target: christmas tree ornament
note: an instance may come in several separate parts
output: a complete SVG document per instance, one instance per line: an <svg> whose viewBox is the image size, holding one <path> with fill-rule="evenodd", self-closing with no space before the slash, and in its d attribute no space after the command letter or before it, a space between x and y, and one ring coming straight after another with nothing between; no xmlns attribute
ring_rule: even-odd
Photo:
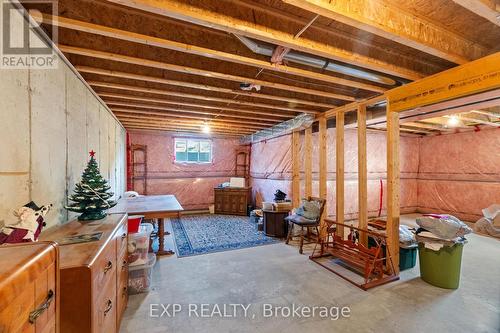
<svg viewBox="0 0 500 333"><path fill-rule="evenodd" d="M44 219L45 215L49 212L52 207L52 204L45 205L40 207L32 201L15 211L14 210L14 215L19 220L15 223L6 225L0 229L0 245L6 243L17 243L37 241L43 227L46 225Z"/></svg>
<svg viewBox="0 0 500 333"><path fill-rule="evenodd" d="M82 175L82 179L80 183L76 184L74 194L70 195L68 198L72 203L64 207L68 210L73 212L82 213L77 219L81 221L98 220L106 217L106 210L114 206L118 203L113 200L108 200L115 194L109 191L111 187L110 187L100 173L98 165L95 159L95 151L90 151L90 159L87 166Z"/></svg>

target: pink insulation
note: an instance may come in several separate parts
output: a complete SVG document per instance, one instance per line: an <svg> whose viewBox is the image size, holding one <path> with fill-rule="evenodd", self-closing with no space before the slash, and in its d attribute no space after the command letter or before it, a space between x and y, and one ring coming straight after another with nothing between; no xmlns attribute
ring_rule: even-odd
<svg viewBox="0 0 500 333"><path fill-rule="evenodd" d="M421 138L420 147L420 167L418 179L418 204L420 212L430 212L449 213L465 220L474 222L482 216L481 210L495 203L500 203L500 129L484 129L478 132L469 132Z"/></svg>
<svg viewBox="0 0 500 333"><path fill-rule="evenodd" d="M132 144L138 144L147 145L148 167L148 194L174 194L185 210L206 209L214 202L213 188L223 182L227 182L235 173L235 151L240 145L237 139L212 138L213 163L203 164L181 163L174 161L174 137L186 137L186 136L161 133L130 131L130 140Z"/></svg>
<svg viewBox="0 0 500 333"><path fill-rule="evenodd" d="M292 166L291 143L291 135L284 136L260 142L252 145L251 156L251 183L254 200L256 206L260 207L263 201L272 201L274 196L274 192L279 189L291 196L291 170Z"/></svg>
<svg viewBox="0 0 500 333"><path fill-rule="evenodd" d="M252 156L251 173L256 205L260 206L262 200L267 201L272 200L274 191L279 188L285 192L291 197L291 166L292 162L291 147L291 134L252 145ZM367 138L368 197L368 204L370 216L377 216L379 208L380 186L380 179L383 180L383 214L385 210L386 178L386 141L384 133L368 133ZM401 189L401 204L403 212L415 212L417 208L417 178L419 158L418 153L418 138L401 137ZM345 212L346 218L356 218L358 209L357 180L358 176L357 171L358 166L357 157L357 130L345 130ZM329 216L335 217L335 129L328 129L327 156L327 184L328 200L327 208ZM313 195L318 195L319 164L318 133L313 133ZM304 164L301 162L301 196L304 196ZM301 135L300 160L304 161L304 137Z"/></svg>

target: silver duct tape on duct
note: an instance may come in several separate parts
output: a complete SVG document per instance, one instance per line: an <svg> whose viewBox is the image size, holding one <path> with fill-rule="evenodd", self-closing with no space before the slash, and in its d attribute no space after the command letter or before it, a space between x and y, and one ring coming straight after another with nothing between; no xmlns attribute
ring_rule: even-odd
<svg viewBox="0 0 500 333"><path fill-rule="evenodd" d="M298 131L303 130L311 126L315 119L314 115L304 113L299 115L292 119L283 122L266 129L259 131L249 135L244 136L240 138L240 143L245 144L256 143L261 141L288 134L294 131Z"/></svg>

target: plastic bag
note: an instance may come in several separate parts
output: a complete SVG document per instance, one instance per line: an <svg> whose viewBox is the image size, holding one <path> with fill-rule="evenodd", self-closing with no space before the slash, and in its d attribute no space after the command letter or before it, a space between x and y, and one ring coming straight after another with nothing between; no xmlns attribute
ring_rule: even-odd
<svg viewBox="0 0 500 333"><path fill-rule="evenodd" d="M498 227L494 226L491 220L487 218L483 217L476 222L474 226L474 231L480 233L493 236L494 237L500 238L500 227Z"/></svg>
<svg viewBox="0 0 500 333"><path fill-rule="evenodd" d="M402 246L410 246L416 243L416 239L414 233L409 229L411 228L405 225L400 225L399 228L399 240Z"/></svg>
<svg viewBox="0 0 500 333"><path fill-rule="evenodd" d="M494 226L500 228L500 204L494 204L482 210L482 211L485 218L490 220L490 221L493 225Z"/></svg>
<svg viewBox="0 0 500 333"><path fill-rule="evenodd" d="M453 239L457 237L461 237L472 232L472 229L460 220L452 215L445 215L427 214L422 217L417 218L416 222L421 228L425 229L440 238L445 239Z"/></svg>

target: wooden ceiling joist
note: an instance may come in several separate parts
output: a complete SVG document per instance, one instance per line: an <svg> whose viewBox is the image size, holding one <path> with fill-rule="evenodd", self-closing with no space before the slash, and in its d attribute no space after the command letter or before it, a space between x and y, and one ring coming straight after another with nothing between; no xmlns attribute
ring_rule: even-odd
<svg viewBox="0 0 500 333"><path fill-rule="evenodd" d="M126 129L140 129L159 130L172 132L176 132L188 134L192 134L197 132L197 130L190 128L182 128L160 124L137 123L132 121L121 121ZM241 137L242 135L241 133L231 132L226 131L212 130L211 133L218 135L230 136L237 137ZM199 135L204 134L200 132Z"/></svg>
<svg viewBox="0 0 500 333"><path fill-rule="evenodd" d="M167 115L175 116L180 118L195 119L204 119L202 120L212 119L215 117L230 122L241 122L241 120L236 120L233 115L215 114L212 113L208 114L190 113L189 110L180 109L172 108L163 108L157 111L153 111L148 108L147 107L147 111L130 108L118 107L112 107L111 109L115 112L131 112L147 114L154 114L162 116L164 115L169 116ZM267 120L262 120L257 123L262 124L268 126L272 126L278 122L271 121Z"/></svg>
<svg viewBox="0 0 500 333"><path fill-rule="evenodd" d="M478 114L484 115L490 118L496 118L500 119L500 113L490 112L491 111L475 110L470 111L470 112Z"/></svg>
<svg viewBox="0 0 500 333"><path fill-rule="evenodd" d="M438 24L427 19L413 14L398 6L393 2L378 0L338 0L334 1L324 0L283 0L284 2L334 20L397 42L404 45L417 49L454 63L461 64L483 57L487 54L486 50L476 42L468 40L454 32L448 30Z"/></svg>
<svg viewBox="0 0 500 333"><path fill-rule="evenodd" d="M240 110L236 109L219 106L209 105L205 105L193 103L187 103L168 100L157 98L145 97L129 95L118 94L98 93L105 101L110 101L106 98L120 99L124 100L163 104L172 105L184 106L215 110L219 110L219 112L208 112L200 111L199 114L212 114L216 115L221 114L237 118L248 119L262 119L262 117L254 116L243 115L239 114ZM272 119L275 121L282 121L283 119L278 118L291 118L291 115L287 116L280 116ZM224 113L222 111L228 111ZM236 111L236 114L232 113Z"/></svg>
<svg viewBox="0 0 500 333"><path fill-rule="evenodd" d="M197 118L179 117L175 114L168 114L156 115L144 113L140 113L134 112L136 110L130 110L130 112L116 112L117 115L124 116L128 116L141 117L145 119L150 118L161 120L168 120L177 123L190 123L203 124L205 121L218 126L237 128L243 128L256 130L269 127L270 126L262 124L240 123L242 122L237 123L229 122L224 119L214 118Z"/></svg>
<svg viewBox="0 0 500 333"><path fill-rule="evenodd" d="M202 130L203 126L194 124L195 125L185 124L173 124L168 121L163 121L155 119L145 119L141 117L132 117L123 117L119 118L120 121L131 122L141 124L146 124L174 126L178 128L189 128L196 132ZM224 127L211 124L209 126L211 131L219 130L228 132L241 133L241 135L250 134L258 131L253 129L231 128Z"/></svg>
<svg viewBox="0 0 500 333"><path fill-rule="evenodd" d="M355 97L340 94L300 87L274 82L265 81L252 78L239 76L223 73L183 66L176 65L162 62L112 53L65 45L58 45L59 49L65 53L73 54L107 60L148 67L194 75L231 81L242 83L250 83L270 88L283 90L341 100L348 101L354 101Z"/></svg>
<svg viewBox="0 0 500 333"><path fill-rule="evenodd" d="M444 132L452 131L454 131L449 128L447 128L441 125L428 124L420 122L403 122L402 120L402 124L408 126L413 127L420 128L437 131L446 131Z"/></svg>
<svg viewBox="0 0 500 333"><path fill-rule="evenodd" d="M160 132L171 133L176 134L180 136L191 136L193 133L189 130L182 130L166 128L135 125L128 125L124 127L130 131L151 132L155 133ZM204 136L200 134L195 136L198 137L199 135L202 139L204 137L211 138L219 137L222 138L231 138L236 139L242 136L241 135L228 133L212 133Z"/></svg>
<svg viewBox="0 0 500 333"><path fill-rule="evenodd" d="M219 116L237 118L241 119L237 121L243 122L242 118L246 122L251 122L251 120L255 120L257 124L258 123L271 124L283 121L283 119L273 118L268 117L264 118L260 116L251 116L232 113L222 112L223 111L238 112L240 110L221 107L209 107L217 110L221 110L219 112L215 111L202 111L187 109L179 109L175 108L171 109L181 112L199 114L199 117L206 116ZM99 96L107 103L112 103L113 101L106 98L110 98L128 100L144 102L164 104L171 105L169 104L186 106L201 107L197 104L185 103L180 103L172 101L168 101L161 99L127 95L116 94L100 93ZM284 118L291 118L288 116Z"/></svg>
<svg viewBox="0 0 500 333"><path fill-rule="evenodd" d="M173 127L164 126L158 125L138 124L130 123L124 122L126 123L122 123L126 129L131 130L135 130L160 131L174 133L178 133L184 135L192 135L194 130L188 129L181 129ZM221 136L222 137L231 137L236 138L241 137L241 134L229 132L213 131L209 134L198 133L202 137L206 136L207 137Z"/></svg>
<svg viewBox="0 0 500 333"><path fill-rule="evenodd" d="M327 36L333 40L349 40L351 45L357 45L358 49L372 50L372 52L379 54L385 54L387 58L404 59L404 61L411 63L418 63L434 73L443 70L440 66L427 59L421 57L417 58L411 55L396 49L390 48L371 39L367 39L361 35L359 36L355 33L348 33L334 29L329 25L323 23L316 20L313 25L309 26L307 30L312 33ZM273 10L274 8L270 6L250 0L232 0L231 2L244 7L249 8L257 12L261 12L289 22L293 22L301 26L307 26L311 21L295 13Z"/></svg>
<svg viewBox="0 0 500 333"><path fill-rule="evenodd" d="M338 111L345 112L349 112L357 110L358 106L363 103L367 107L372 105L383 101L387 99L385 95L380 95L374 97L355 102L350 103L339 107L334 108L323 113L323 114L319 115L319 117L324 117L328 119L334 117Z"/></svg>
<svg viewBox="0 0 500 333"><path fill-rule="evenodd" d="M500 122L496 123L494 122L476 118L472 117L468 117L463 115L460 115L459 118L461 120L473 123L474 124L480 124L497 127L500 127ZM448 117L447 115L446 117Z"/></svg>
<svg viewBox="0 0 500 333"><path fill-rule="evenodd" d="M190 129L197 131L201 131L203 124L173 123L170 121L168 121L145 119L141 117L123 117L118 120L129 123L146 124L157 125L161 125L179 128ZM209 124L211 130L216 131L222 131L238 133L245 134L249 134L255 132L255 130L247 129L235 128L219 126L220 125Z"/></svg>
<svg viewBox="0 0 500 333"><path fill-rule="evenodd" d="M178 120L174 120L167 118L162 117L160 118L150 117L146 117L139 115L121 115L118 119L122 120L139 121L155 123L164 123L176 126L182 126L198 128L200 129L205 124L202 122L181 122ZM216 129L233 130L243 132L247 132L252 133L257 131L259 129L252 128L238 127L226 126L225 124L215 123L211 121L207 123L211 129Z"/></svg>
<svg viewBox="0 0 500 333"><path fill-rule="evenodd" d="M111 107L116 106L121 107L132 108L136 108L148 110L167 110L166 108L141 104L129 103L124 103L111 101L106 103ZM243 127L244 127L262 128L269 127L264 124L259 125L251 124L250 122L240 121L242 120L236 122L241 125ZM211 118L205 117L206 118L198 117L196 118L191 118L194 119L209 119ZM220 120L223 121L223 119ZM188 117L183 117L186 118Z"/></svg>
<svg viewBox="0 0 500 333"><path fill-rule="evenodd" d="M70 19L65 17L43 14L43 22L49 24L55 24L60 27L70 29L117 39L156 47L220 60L288 74L333 84L337 84L379 93L383 92L388 89L374 85L337 77L299 68L274 64L270 62L220 51L160 38L136 33L81 21Z"/></svg>
<svg viewBox="0 0 500 333"><path fill-rule="evenodd" d="M452 0L456 3L470 11L482 17L499 26L500 26L500 2L492 0Z"/></svg>
<svg viewBox="0 0 500 333"><path fill-rule="evenodd" d="M189 88L197 89L207 91L211 91L251 97L278 101L282 101L288 103L308 105L316 107L331 108L336 107L335 105L305 100L272 95L264 94L260 92L255 92L240 90L236 90L202 84L193 83L185 81L179 81L144 75L130 73L103 69L85 66L78 66L77 64L76 69L82 73L88 73L106 76L142 81Z"/></svg>
<svg viewBox="0 0 500 333"><path fill-rule="evenodd" d="M266 104L239 101L237 100L212 97L205 95L199 95L176 92L152 88L146 88L126 85L104 82L88 81L89 85L96 87L108 88L113 89L155 94L167 96L178 97L189 99L196 99L214 102L232 104L271 109L274 111L279 110L298 113L311 113L316 114L320 112L315 111L277 106ZM262 111L243 109L238 112L268 115L276 115L270 111ZM277 113L284 116L294 116L289 114Z"/></svg>
<svg viewBox="0 0 500 333"><path fill-rule="evenodd" d="M392 63L386 62L328 44L301 37L296 38L294 34L281 31L209 10L193 6L178 0L107 0L105 1L148 12L203 26L249 37L290 48L296 50L317 55L369 69L407 79L414 80L421 78L423 74L401 67L397 66Z"/></svg>
<svg viewBox="0 0 500 333"><path fill-rule="evenodd" d="M227 123L242 124L246 124L261 125L263 128L272 126L277 123L261 122L242 122L238 120L230 119L223 117L224 116L206 117L200 116L174 112L154 111L148 111L126 108L112 107L112 111L116 114L127 114L131 113L136 114L140 114L145 116L152 115L164 117L173 117L189 119L206 120L212 120L216 119Z"/></svg>

